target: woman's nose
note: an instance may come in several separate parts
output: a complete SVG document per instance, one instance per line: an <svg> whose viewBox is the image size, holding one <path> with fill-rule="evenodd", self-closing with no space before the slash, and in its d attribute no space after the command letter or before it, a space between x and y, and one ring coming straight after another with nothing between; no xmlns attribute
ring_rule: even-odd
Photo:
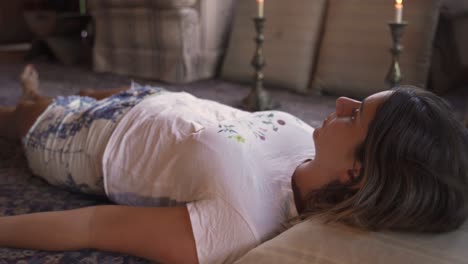
<svg viewBox="0 0 468 264"><path fill-rule="evenodd" d="M359 108L361 104L361 102L347 97L339 97L336 101L336 113L338 117L343 116L350 115L354 109Z"/></svg>

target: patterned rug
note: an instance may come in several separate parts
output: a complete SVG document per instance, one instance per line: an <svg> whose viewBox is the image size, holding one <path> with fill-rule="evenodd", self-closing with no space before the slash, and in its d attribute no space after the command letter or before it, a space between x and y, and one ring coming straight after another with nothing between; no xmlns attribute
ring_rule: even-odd
<svg viewBox="0 0 468 264"><path fill-rule="evenodd" d="M98 197L74 193L60 189L49 184L38 177L33 176L27 167L26 161L18 144L6 141L0 139L0 215L16 215L37 212L63 210L110 203L105 197ZM93 250L87 250L60 252L53 252L18 249L0 248L0 264L13 263L21 264L32 263L41 263L52 264L61 263L65 264L76 263L84 263L88 264L97 263L123 263L131 264L152 263L143 259L120 254L101 252Z"/></svg>

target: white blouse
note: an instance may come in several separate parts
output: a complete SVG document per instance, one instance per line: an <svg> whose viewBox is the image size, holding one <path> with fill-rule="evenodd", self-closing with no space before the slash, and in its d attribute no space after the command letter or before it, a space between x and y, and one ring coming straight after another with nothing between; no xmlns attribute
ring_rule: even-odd
<svg viewBox="0 0 468 264"><path fill-rule="evenodd" d="M189 213L200 263L219 263L232 262L254 247L277 234L283 222L297 215L291 187L291 178L297 166L307 159L313 158L315 152L312 136L313 128L292 115L278 111L270 111L251 113L239 110L213 101L200 99L186 93L165 92L144 100L128 112L122 119L111 137L104 153L103 162L105 191L109 198L119 204L142 206L165 206L186 205Z"/></svg>

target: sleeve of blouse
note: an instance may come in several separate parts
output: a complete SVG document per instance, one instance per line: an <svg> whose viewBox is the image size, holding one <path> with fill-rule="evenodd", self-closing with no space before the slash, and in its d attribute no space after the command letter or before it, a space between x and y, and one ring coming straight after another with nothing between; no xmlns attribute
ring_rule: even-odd
<svg viewBox="0 0 468 264"><path fill-rule="evenodd" d="M206 200L198 201L187 204L189 214L196 246L199 263L231 263L242 256L258 244L250 228L244 218L228 204L220 199Z"/></svg>

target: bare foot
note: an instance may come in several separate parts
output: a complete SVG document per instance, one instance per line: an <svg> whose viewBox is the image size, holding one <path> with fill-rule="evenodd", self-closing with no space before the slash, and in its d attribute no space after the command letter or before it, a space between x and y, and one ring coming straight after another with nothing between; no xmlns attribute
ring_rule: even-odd
<svg viewBox="0 0 468 264"><path fill-rule="evenodd" d="M28 64L24 69L21 75L20 74L20 78L22 85L23 93L21 99L19 100L35 100L39 98L40 97L39 92L39 78L38 73L32 64Z"/></svg>

